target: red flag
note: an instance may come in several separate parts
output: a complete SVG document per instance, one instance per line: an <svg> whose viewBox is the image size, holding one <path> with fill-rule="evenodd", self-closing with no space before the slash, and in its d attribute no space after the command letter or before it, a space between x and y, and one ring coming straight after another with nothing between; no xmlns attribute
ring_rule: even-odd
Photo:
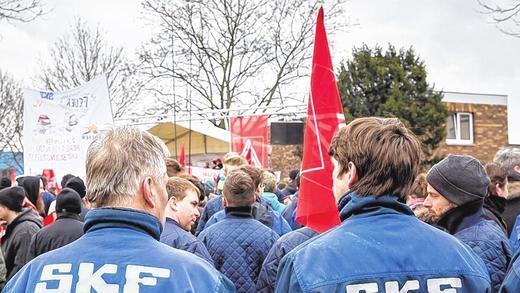
<svg viewBox="0 0 520 293"><path fill-rule="evenodd" d="M320 8L317 20L312 71L311 76L311 93L309 97L307 117L304 138L302 166L296 220L300 223L320 233L324 232L340 223L339 214L332 190L333 182L332 178L333 166L328 151L332 138L339 128L345 121L341 102L335 78L323 20L323 8Z"/></svg>
<svg viewBox="0 0 520 293"><path fill-rule="evenodd" d="M14 184L16 176L15 169L11 168L13 169L10 169L10 178L11 184Z"/></svg>
<svg viewBox="0 0 520 293"><path fill-rule="evenodd" d="M249 151L245 148L251 147L251 156L252 164L260 168L268 168L268 116L264 115L259 115L257 116L239 116L231 117L230 121L231 141L231 151L240 152L245 156L244 150Z"/></svg>
<svg viewBox="0 0 520 293"><path fill-rule="evenodd" d="M179 157L179 164L183 167L185 166L186 158L185 149L185 145L183 142L181 149Z"/></svg>

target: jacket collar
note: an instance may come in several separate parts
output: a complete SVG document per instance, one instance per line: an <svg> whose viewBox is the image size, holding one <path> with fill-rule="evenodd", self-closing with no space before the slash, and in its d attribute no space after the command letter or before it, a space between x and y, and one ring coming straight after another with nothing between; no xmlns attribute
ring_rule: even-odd
<svg viewBox="0 0 520 293"><path fill-rule="evenodd" d="M358 196L355 192L351 192L344 196L340 200L340 209L342 204L345 206L341 209L340 216L341 220L343 221L352 216L366 216L389 213L397 213L407 215L414 215L412 210L405 204L400 202L398 196L386 195L377 197L373 196Z"/></svg>
<svg viewBox="0 0 520 293"><path fill-rule="evenodd" d="M158 240L159 240L163 228L158 218L146 212L136 210L123 208L100 208L91 210L86 214L84 229L85 233L92 232L100 229L109 228L127 228L145 233Z"/></svg>
<svg viewBox="0 0 520 293"><path fill-rule="evenodd" d="M57 220L60 219L72 219L76 220L81 221L79 214L67 212L63 213L57 213Z"/></svg>
<svg viewBox="0 0 520 293"><path fill-rule="evenodd" d="M483 201L475 201L458 206L448 211L438 220L437 225L447 230L451 234L453 235L460 231L477 224L478 223L483 220L484 215L483 208Z"/></svg>
<svg viewBox="0 0 520 293"><path fill-rule="evenodd" d="M250 207L226 207L225 210L226 217L245 218L252 218L252 208Z"/></svg>

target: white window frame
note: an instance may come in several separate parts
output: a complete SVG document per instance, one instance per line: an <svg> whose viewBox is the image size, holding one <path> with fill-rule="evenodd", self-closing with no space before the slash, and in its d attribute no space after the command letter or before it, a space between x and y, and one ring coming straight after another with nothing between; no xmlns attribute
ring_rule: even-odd
<svg viewBox="0 0 520 293"><path fill-rule="evenodd" d="M446 143L449 145L473 145L474 143L474 137L473 130L474 132L473 121L473 113L467 112L457 112L455 113L450 114L452 115L456 115L455 125L455 132L456 138L454 139L446 139ZM460 120L462 115L468 115L469 117L470 135L470 139L461 139L460 126Z"/></svg>

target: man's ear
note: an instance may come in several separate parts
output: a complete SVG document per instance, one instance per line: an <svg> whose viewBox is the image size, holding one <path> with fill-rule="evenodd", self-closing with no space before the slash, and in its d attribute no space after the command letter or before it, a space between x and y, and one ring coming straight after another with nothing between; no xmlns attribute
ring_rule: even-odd
<svg viewBox="0 0 520 293"><path fill-rule="evenodd" d="M155 197L152 193L152 185L154 184L152 178L148 177L146 177L142 184L142 192L144 200L146 204L147 205L152 208L152 209L156 207L155 198Z"/></svg>
<svg viewBox="0 0 520 293"><path fill-rule="evenodd" d="M228 205L228 203L225 197L222 198L224 207L227 207Z"/></svg>
<svg viewBox="0 0 520 293"><path fill-rule="evenodd" d="M177 200L175 196L173 196L168 200L168 204L172 210L176 212L178 211Z"/></svg>
<svg viewBox="0 0 520 293"><path fill-rule="evenodd" d="M514 166L513 170L517 172L518 173L520 173L520 165L515 165L517 166Z"/></svg>
<svg viewBox="0 0 520 293"><path fill-rule="evenodd" d="M348 165L348 181L348 187L349 189L360 180L359 179L357 172L357 168L353 162L349 162Z"/></svg>

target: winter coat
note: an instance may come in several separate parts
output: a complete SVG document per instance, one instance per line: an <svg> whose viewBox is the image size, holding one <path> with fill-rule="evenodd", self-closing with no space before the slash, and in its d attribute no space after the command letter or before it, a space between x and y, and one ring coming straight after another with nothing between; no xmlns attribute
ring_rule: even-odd
<svg viewBox="0 0 520 293"><path fill-rule="evenodd" d="M6 270L4 258L2 253L0 253L0 291L4 288L6 281Z"/></svg>
<svg viewBox="0 0 520 293"><path fill-rule="evenodd" d="M288 222L292 230L295 230L300 228L304 226L297 222L296 221L296 213L298 201L298 193L297 191L294 195L292 200L290 204L288 204L282 212L281 214L284 219Z"/></svg>
<svg viewBox="0 0 520 293"><path fill-rule="evenodd" d="M195 235L196 234L197 235L204 230L207 221L216 213L224 209L223 200L223 195L219 195L219 196L209 200L206 204L200 217L198 223L196 231Z"/></svg>
<svg viewBox="0 0 520 293"><path fill-rule="evenodd" d="M171 248L159 241L162 225L157 217L141 211L118 208L102 208L91 210L86 216L84 225L85 235L75 242L37 257L21 270L6 286L5 291L14 293L46 291L53 289L57 292L169 292L235 292L233 284L205 261L187 252Z"/></svg>
<svg viewBox="0 0 520 293"><path fill-rule="evenodd" d="M9 280L26 264L26 257L32 236L40 230L42 226L41 219L32 209L27 208L22 210L12 222L7 226L5 235L2 238L2 242L1 246L6 268L6 279Z"/></svg>
<svg viewBox="0 0 520 293"><path fill-rule="evenodd" d="M484 205L484 218L487 220L491 220L497 223L506 236L509 235L507 229L507 225L503 219L502 215L504 211L507 200L503 198L496 196L489 196L485 198Z"/></svg>
<svg viewBox="0 0 520 293"><path fill-rule="evenodd" d="M203 243L190 233L184 230L176 221L172 219L167 217L163 231L160 238L160 241L174 248L183 250L192 253L213 264L213 261L206 248Z"/></svg>
<svg viewBox="0 0 520 293"><path fill-rule="evenodd" d="M483 293L492 291L489 275L482 260L468 247L452 236L417 219L409 207L399 201L397 196L361 197L353 193L350 201L341 211L340 215L343 222L338 226L302 244L285 256L282 260L278 271L276 292L325 292L329 293L362 292L403 292L415 290L419 292L432 292L453 291ZM416 253L425 249L424 253Z"/></svg>
<svg viewBox="0 0 520 293"><path fill-rule="evenodd" d="M279 263L283 257L299 245L319 234L309 228L304 227L286 234L279 238L272 247L263 263L256 286L257 292L262 293L274 292Z"/></svg>
<svg viewBox="0 0 520 293"><path fill-rule="evenodd" d="M519 215L513 227L511 235L509 239L512 255L513 255L517 254L520 250L520 215Z"/></svg>
<svg viewBox="0 0 520 293"><path fill-rule="evenodd" d="M258 221L252 218L250 208L227 208L225 218L217 223L206 228L198 237L206 246L215 263L215 267L227 276L233 281L237 288L237 292L256 292L255 285L263 262L271 247L278 238L276 233Z"/></svg>
<svg viewBox="0 0 520 293"><path fill-rule="evenodd" d="M493 292L498 292L501 284L506 274L508 265L511 258L511 251L508 240L498 224L493 221L485 220L482 206L482 202L476 202L463 204L445 213L437 223L441 227L445 228L448 232L467 245L483 260L488 270L492 284Z"/></svg>
<svg viewBox="0 0 520 293"><path fill-rule="evenodd" d="M263 205L259 203L254 203L252 214L253 218L259 221L265 225L270 228L280 236L281 236L292 231L291 227L289 225L282 216L277 213L271 208ZM211 217L206 224L206 228L224 219L226 215L224 210L218 212Z"/></svg>
<svg viewBox="0 0 520 293"><path fill-rule="evenodd" d="M520 175L517 181L514 175L513 178L509 178L509 182L508 187L509 194L507 200L504 211L502 214L503 219L507 225L508 235L511 235L511 232L516 220L516 218L520 213Z"/></svg>
<svg viewBox="0 0 520 293"><path fill-rule="evenodd" d="M272 209L278 213L281 213L285 207L285 205L279 202L278 199L277 195L271 192L264 192L262 195L262 196L266 201Z"/></svg>
<svg viewBox="0 0 520 293"><path fill-rule="evenodd" d="M83 224L77 214L67 213L59 214L57 220L52 224L38 231L32 238L27 255L26 263L39 255L66 245L80 238L84 234L83 229Z"/></svg>
<svg viewBox="0 0 520 293"><path fill-rule="evenodd" d="M499 292L502 293L516 293L520 292L520 253L516 253L512 260L507 274L503 282Z"/></svg>

